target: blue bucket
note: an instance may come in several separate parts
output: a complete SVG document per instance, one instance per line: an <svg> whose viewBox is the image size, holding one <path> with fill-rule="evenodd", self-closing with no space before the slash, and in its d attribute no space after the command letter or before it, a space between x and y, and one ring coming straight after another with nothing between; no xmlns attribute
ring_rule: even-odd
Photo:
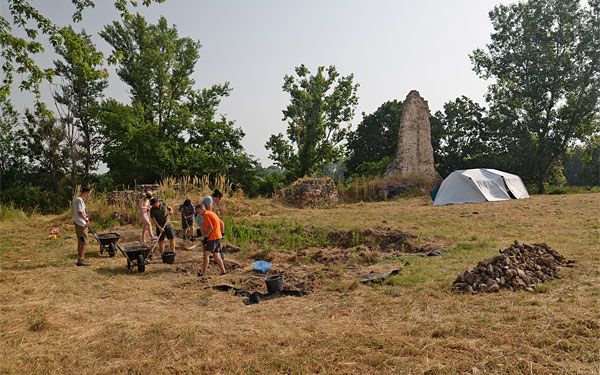
<svg viewBox="0 0 600 375"><path fill-rule="evenodd" d="M253 265L254 270L258 272L265 273L271 268L272 264L268 262L264 261L256 261L258 262L254 262Z"/></svg>

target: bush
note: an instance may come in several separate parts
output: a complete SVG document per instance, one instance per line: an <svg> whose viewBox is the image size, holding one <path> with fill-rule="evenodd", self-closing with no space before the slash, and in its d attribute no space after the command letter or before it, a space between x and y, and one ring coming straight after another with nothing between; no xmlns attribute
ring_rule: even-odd
<svg viewBox="0 0 600 375"><path fill-rule="evenodd" d="M34 187L12 187L7 189L3 189L0 195L0 202L4 205L10 205L28 211L39 211L45 214L57 214L62 212L70 206L72 199L71 189L69 187L63 188L57 191L44 190L43 187L36 186Z"/></svg>
<svg viewBox="0 0 600 375"><path fill-rule="evenodd" d="M18 208L15 208L13 204L3 205L5 204L0 204L0 222L5 221L25 220L27 217L26 213L22 210Z"/></svg>

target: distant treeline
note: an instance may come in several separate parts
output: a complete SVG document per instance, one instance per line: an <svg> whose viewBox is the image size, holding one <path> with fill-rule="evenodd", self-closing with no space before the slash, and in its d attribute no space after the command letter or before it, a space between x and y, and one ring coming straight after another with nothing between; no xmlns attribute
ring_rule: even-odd
<svg viewBox="0 0 600 375"><path fill-rule="evenodd" d="M335 66L319 67L313 73L304 65L297 66L293 75L284 75L282 90L290 95L290 103L283 111L287 133L273 134L265 146L276 166L264 169L256 159L246 153L241 143L245 134L240 127L219 112L220 101L233 91L228 82L199 89L192 78L199 56L200 42L180 35L162 16L155 25L147 22L141 15L124 12L122 20L107 24L99 35L113 48L108 58L96 48L87 32L54 25L31 7L21 7L9 0L14 25L19 25L19 19L32 18L40 21L26 40L8 32L1 42L7 62L2 68L6 74L0 94L0 202L57 213L67 207L77 186L92 185L98 190L109 190L138 183L153 183L167 177L226 175L236 188L251 196L268 194L302 176L330 175L344 184L359 176L381 176L396 152L402 107L401 101L390 99L371 114L365 114L354 131L350 128L358 101L358 86L352 74L341 76ZM444 176L456 169L479 167L496 168L519 174L528 185L543 193L547 184L599 185L600 122L600 10L596 0L587 5L567 0L531 0L522 3L495 7L489 14L495 30L487 50L476 49L470 56L475 72L484 79L492 78L484 107L463 96L447 102L441 111L430 114L432 143L436 168ZM32 73L20 86L37 93L41 79L52 80L52 100L46 103L39 99L22 114L14 110L7 93L15 70ZM58 56L52 69L40 70L28 57L39 50L34 43L38 33L48 36ZM107 60L116 65L116 73L129 90L130 102L126 104L103 96L108 84ZM95 172L102 163L110 171L100 175Z"/></svg>

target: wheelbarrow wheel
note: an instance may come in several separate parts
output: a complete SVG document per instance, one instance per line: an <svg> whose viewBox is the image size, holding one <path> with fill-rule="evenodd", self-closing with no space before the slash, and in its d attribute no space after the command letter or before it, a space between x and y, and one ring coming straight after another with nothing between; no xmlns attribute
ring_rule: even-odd
<svg viewBox="0 0 600 375"><path fill-rule="evenodd" d="M137 262L138 272L143 273L145 270L145 262L144 258L142 254L140 254L139 256L138 254Z"/></svg>
<svg viewBox="0 0 600 375"><path fill-rule="evenodd" d="M114 243L110 243L109 246L108 250L108 254L110 258L114 257L116 254L116 247Z"/></svg>

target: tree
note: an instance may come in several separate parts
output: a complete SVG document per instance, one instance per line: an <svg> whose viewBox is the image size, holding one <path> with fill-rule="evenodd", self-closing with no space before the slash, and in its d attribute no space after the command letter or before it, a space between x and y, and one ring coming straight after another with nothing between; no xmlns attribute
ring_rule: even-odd
<svg viewBox="0 0 600 375"><path fill-rule="evenodd" d="M582 152L582 165L577 174L580 179L586 184L596 186L600 185L600 134L597 134L589 139Z"/></svg>
<svg viewBox="0 0 600 375"><path fill-rule="evenodd" d="M26 173L25 147L24 142L25 137L23 129L17 129L21 121L19 113L14 109L9 101L0 102L0 191L7 188L24 184L24 177Z"/></svg>
<svg viewBox="0 0 600 375"><path fill-rule="evenodd" d="M180 122L186 117L184 99L191 93L194 82L191 77L199 56L200 43L186 37L179 37L176 27L169 27L166 18L161 17L156 25L149 25L141 14L137 14L131 18L120 23L116 21L106 27L100 34L114 49L113 54L121 55L121 60L116 73L130 88L132 103L141 105L144 111L144 118L147 122L152 121L157 123L162 135L168 137L173 133L177 134L182 126L189 126Z"/></svg>
<svg viewBox="0 0 600 375"><path fill-rule="evenodd" d="M56 25L52 20L42 14L26 0L8 0L8 8L11 19L0 16L0 46L2 50L1 55L4 61L2 68L4 75L0 89L0 101L4 101L9 96L15 73L25 75L18 86L22 90L33 91L39 97L39 84L44 80L51 81L55 72L51 69L42 69L35 61L35 56L45 52L41 39L42 35L46 37L49 43L54 47L59 46L62 42L61 28ZM74 10L72 17L73 22L78 22L82 20L82 14L85 9L96 6L94 0L71 0ZM114 5L124 19L132 18L128 6L138 7L138 0L115 0ZM141 0L142 5L149 6L152 2L161 3L165 0ZM25 37L19 37L13 27L24 32ZM111 60L116 62L118 55L112 55Z"/></svg>
<svg viewBox="0 0 600 375"><path fill-rule="evenodd" d="M544 192L544 185L556 164L572 142L594 133L599 129L594 117L599 114L600 77L600 1L591 0L588 7L582 7L579 1L565 0L530 0L516 4L496 6L489 14L495 31L491 35L492 41L487 47L487 52L480 49L475 50L471 56L475 72L484 78L494 78L495 82L489 86L487 99L490 104L490 117L499 124L498 131L504 138L504 142L521 165L522 175L526 180L535 179L540 193Z"/></svg>
<svg viewBox="0 0 600 375"><path fill-rule="evenodd" d="M396 152L402 113L402 102L397 100L393 100L384 103L371 114L367 115L363 114L363 119L358 125L356 131L352 131L348 133L347 152L347 158L346 165L350 173L355 174L364 174L374 163L379 164L385 164L374 170L383 173Z"/></svg>
<svg viewBox="0 0 600 375"><path fill-rule="evenodd" d="M126 184L155 181L165 176L202 175L207 174L227 174L236 186L246 187L252 184L255 161L245 154L241 142L245 134L224 116L217 114L221 99L228 96L231 90L228 82L200 90L194 90L192 77L199 54L200 43L189 38L179 36L175 26L169 27L166 19L162 16L156 25L148 24L142 16L138 14L130 19L106 26L101 35L114 49L114 53L122 56L116 72L131 89L131 106L123 105L111 100L105 102L103 118L104 158L116 183Z"/></svg>
<svg viewBox="0 0 600 375"><path fill-rule="evenodd" d="M432 133L440 134L439 140L435 140L434 155L437 171L443 176L448 176L453 170L474 168L484 166L491 168L496 167L501 169L502 161L494 147L493 134L485 109L467 97L463 96L444 104L443 111L437 111L434 116L437 121L432 121Z"/></svg>
<svg viewBox="0 0 600 375"><path fill-rule="evenodd" d="M99 158L98 120L99 102L104 90L108 85L107 79L108 73L102 66L103 54L96 49L89 35L84 31L78 34L69 26L60 31L64 42L56 47L56 51L63 60L55 60L55 72L61 81L58 85L58 90L53 92L54 99L57 104L57 112L66 129L66 134L69 145L71 160L71 166L70 170L73 192L77 184L78 168L83 170L82 182L88 185L90 172L94 170L97 166Z"/></svg>
<svg viewBox="0 0 600 375"><path fill-rule="evenodd" d="M358 100L356 94L359 84L353 84L353 74L341 78L334 65L326 69L322 66L317 69L317 73L313 76L305 66L301 65L295 69L297 77L285 75L284 79L283 90L291 95L291 102L283 112L284 116L283 121L288 120L287 139L280 132L277 136L272 134L265 147L271 151L270 157L279 166L285 169L295 178L302 177L308 175L321 168L326 164L338 161L344 152L340 144L345 138L350 124L344 127L343 123L349 123L353 117Z"/></svg>

